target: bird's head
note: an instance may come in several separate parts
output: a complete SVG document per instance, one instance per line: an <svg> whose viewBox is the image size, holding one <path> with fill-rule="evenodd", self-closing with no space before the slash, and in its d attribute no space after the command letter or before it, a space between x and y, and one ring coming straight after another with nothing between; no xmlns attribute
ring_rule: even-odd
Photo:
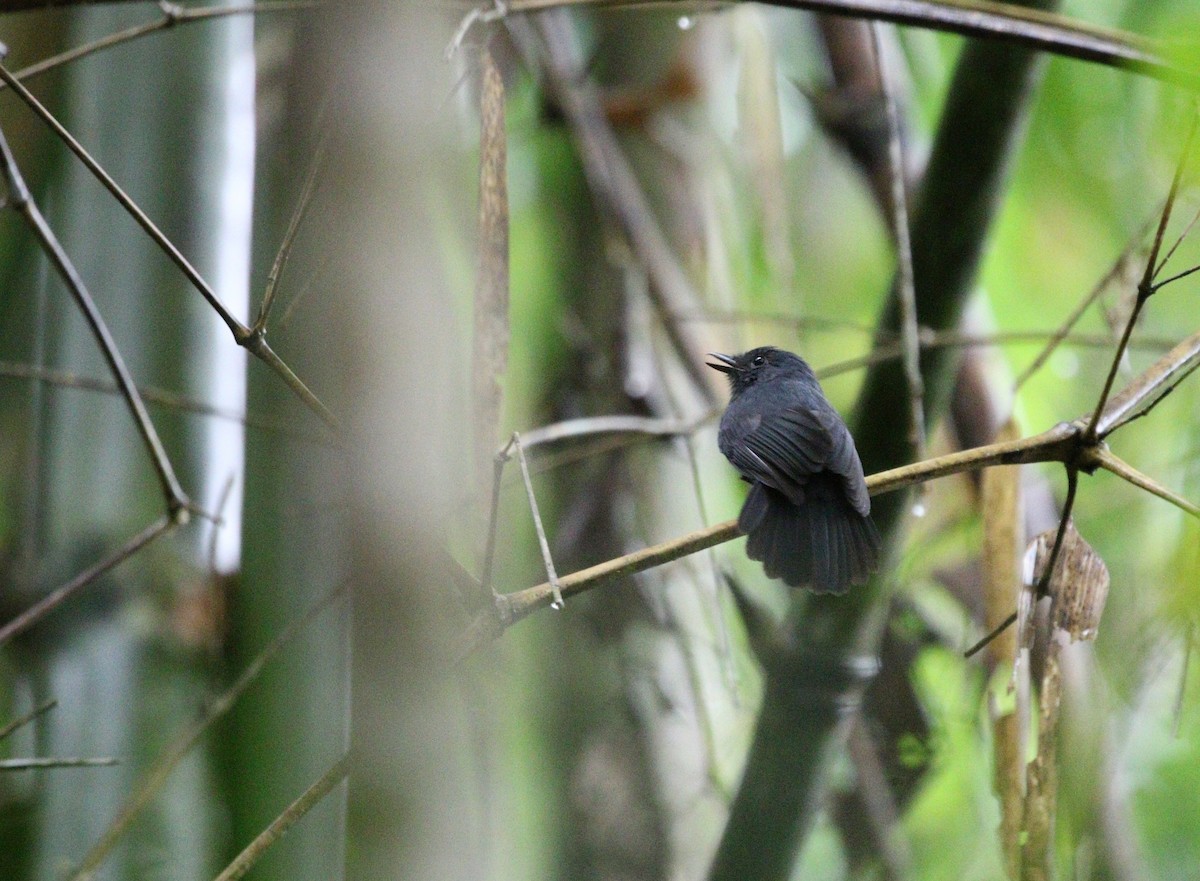
<svg viewBox="0 0 1200 881"><path fill-rule="evenodd" d="M804 360L795 354L770 346L763 346L735 356L717 353L709 353L718 363L707 363L711 367L726 374L734 396L760 382L778 377L795 378L815 378L812 370Z"/></svg>

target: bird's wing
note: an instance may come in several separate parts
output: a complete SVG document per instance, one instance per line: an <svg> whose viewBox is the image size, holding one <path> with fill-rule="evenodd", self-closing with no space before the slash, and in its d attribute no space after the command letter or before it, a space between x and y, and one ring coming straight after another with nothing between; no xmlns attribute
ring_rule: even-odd
<svg viewBox="0 0 1200 881"><path fill-rule="evenodd" d="M803 504L806 484L812 475L825 471L833 472L842 479L847 501L860 514L867 515L871 506L864 482L862 467L849 432L832 408L796 409L786 410L762 421L756 428L731 444L726 452L732 462L745 477L777 490L795 504Z"/></svg>
<svg viewBox="0 0 1200 881"><path fill-rule="evenodd" d="M804 500L804 485L810 476L824 469L835 445L828 427L813 410L789 409L762 420L756 428L736 440L725 452L735 466L744 477L779 491L797 505Z"/></svg>

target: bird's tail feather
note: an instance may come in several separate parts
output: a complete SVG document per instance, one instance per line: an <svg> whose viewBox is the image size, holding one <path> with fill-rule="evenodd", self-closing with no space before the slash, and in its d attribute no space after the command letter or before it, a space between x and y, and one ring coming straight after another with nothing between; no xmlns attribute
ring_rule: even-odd
<svg viewBox="0 0 1200 881"><path fill-rule="evenodd" d="M835 484L825 485L821 478L814 478L807 484L804 504L796 505L780 494L760 484L754 484L739 517L739 529L748 536L747 553L751 559L761 561L768 576L781 579L792 586L804 585L815 592L842 594L853 584L862 584L877 567L881 540L870 517L858 514L842 497L841 488Z"/></svg>

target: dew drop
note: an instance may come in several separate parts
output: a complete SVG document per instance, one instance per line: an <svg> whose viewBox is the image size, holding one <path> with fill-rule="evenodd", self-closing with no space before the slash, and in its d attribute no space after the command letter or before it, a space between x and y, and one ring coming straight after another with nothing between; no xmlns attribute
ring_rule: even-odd
<svg viewBox="0 0 1200 881"><path fill-rule="evenodd" d="M921 518L925 516L926 512L926 507L924 502L918 501L912 505L912 513L914 517Z"/></svg>
<svg viewBox="0 0 1200 881"><path fill-rule="evenodd" d="M688 15L681 15L677 21L678 28L683 31L691 30L695 24L695 17Z"/></svg>

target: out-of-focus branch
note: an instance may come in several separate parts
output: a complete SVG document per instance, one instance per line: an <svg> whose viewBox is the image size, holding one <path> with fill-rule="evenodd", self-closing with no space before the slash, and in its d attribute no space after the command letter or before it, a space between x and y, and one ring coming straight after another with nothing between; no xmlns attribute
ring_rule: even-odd
<svg viewBox="0 0 1200 881"><path fill-rule="evenodd" d="M538 16L532 20L537 40L523 40L544 77L544 82L569 124L578 144L579 153L590 188L611 216L650 279L649 294L662 319L668 336L696 389L710 406L715 406L722 390L719 376L704 367L695 354L713 348L697 330L669 320L669 315L694 309L700 300L664 234L641 187L615 137L595 88L586 82L570 24L561 12Z"/></svg>
<svg viewBox="0 0 1200 881"><path fill-rule="evenodd" d="M1162 55L1155 42L1131 33L1089 25L1071 18L1038 9L981 0L764 0L772 5L857 18L868 18L994 40L1127 70L1184 86L1190 89L1200 89L1200 74L1193 70L1178 67ZM694 0L508 0L507 9L513 13L571 6L630 7L641 6L694 6Z"/></svg>
<svg viewBox="0 0 1200 881"><path fill-rule="evenodd" d="M1086 442L1089 417L1082 417L1072 422L1063 422L1037 435L1017 440L1008 440L940 456L870 475L865 480L873 497L937 478L992 466L1057 461L1089 473L1097 467L1108 467L1101 446ZM619 576L640 572L739 537L736 521L730 520L558 578L559 587L565 598L597 586ZM1177 375L1171 365L1177 360L1200 360L1200 332L1196 333L1149 367L1108 403L1109 408L1136 409L1140 403L1161 389L1152 379L1164 374ZM467 650L473 649L480 638L497 634L536 610L550 605L554 598L549 582L502 596L500 621L477 620L467 638ZM1100 420L1110 419L1107 410Z"/></svg>

